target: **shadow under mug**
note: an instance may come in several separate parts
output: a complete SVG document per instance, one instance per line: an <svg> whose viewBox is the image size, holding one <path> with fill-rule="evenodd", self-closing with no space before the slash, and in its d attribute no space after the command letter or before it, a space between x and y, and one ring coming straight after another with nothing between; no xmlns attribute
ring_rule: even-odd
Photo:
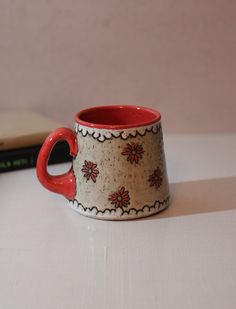
<svg viewBox="0 0 236 309"><path fill-rule="evenodd" d="M64 195L70 202L71 208L84 215L91 217L108 220L123 220L139 218L155 214L166 208L169 203L169 188L166 167L160 113L152 109L139 106L119 105L95 107L80 111L75 117L75 131L65 128L58 128L48 136L41 149L37 161L37 175L43 186L52 191ZM60 175L50 175L47 171L47 164L53 147L59 140L66 140L70 148L70 153L73 158L71 168L67 173Z"/></svg>

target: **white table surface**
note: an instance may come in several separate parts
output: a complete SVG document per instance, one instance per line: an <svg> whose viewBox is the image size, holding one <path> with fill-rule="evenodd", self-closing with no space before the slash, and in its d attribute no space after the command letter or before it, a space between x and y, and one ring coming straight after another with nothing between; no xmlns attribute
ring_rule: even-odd
<svg viewBox="0 0 236 309"><path fill-rule="evenodd" d="M158 215L136 221L116 222L101 221L81 216L69 208L65 199L44 189L38 182L35 175L35 169L0 174L0 308L34 309L61 308L95 308L110 309L123 308L128 309L151 308L172 309L180 308L203 309L236 309L236 135L165 135L165 147L172 194L172 203L169 209ZM59 172L68 168L69 163L50 167L50 171Z"/></svg>

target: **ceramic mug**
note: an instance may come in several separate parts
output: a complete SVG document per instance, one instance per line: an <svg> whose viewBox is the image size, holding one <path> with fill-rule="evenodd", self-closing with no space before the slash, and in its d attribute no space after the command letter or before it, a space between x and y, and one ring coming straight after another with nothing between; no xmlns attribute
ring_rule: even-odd
<svg viewBox="0 0 236 309"><path fill-rule="evenodd" d="M152 109L138 106L114 105L112 106L100 106L80 111L75 117L75 131L65 128L57 129L47 137L40 151L37 162L37 175L43 186L52 191L64 195L70 202L71 208L86 216L108 220L122 220L133 219L148 216L159 212L167 207L169 203L169 188L166 167L160 113ZM53 147L60 140L66 140L70 148L70 153L73 158L70 170L65 174L54 176L47 173L47 164Z"/></svg>

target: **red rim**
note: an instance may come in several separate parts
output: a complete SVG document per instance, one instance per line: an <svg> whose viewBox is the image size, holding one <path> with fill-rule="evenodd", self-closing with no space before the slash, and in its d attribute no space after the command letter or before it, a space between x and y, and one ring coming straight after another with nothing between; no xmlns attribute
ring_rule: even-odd
<svg viewBox="0 0 236 309"><path fill-rule="evenodd" d="M126 105L111 105L109 106L99 106L90 108L83 110L76 114L75 119L78 124L88 127L96 128L101 129L123 129L150 125L157 122L161 119L161 115L159 112L152 109L140 106Z"/></svg>

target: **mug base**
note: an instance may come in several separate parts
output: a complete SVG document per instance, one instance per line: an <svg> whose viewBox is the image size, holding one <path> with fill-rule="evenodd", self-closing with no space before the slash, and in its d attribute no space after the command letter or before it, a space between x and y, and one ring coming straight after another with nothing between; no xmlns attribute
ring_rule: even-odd
<svg viewBox="0 0 236 309"><path fill-rule="evenodd" d="M102 211L97 209L97 207L87 208L82 205L76 200L70 201L69 204L72 209L80 214L81 214L88 217L103 220L118 221L127 220L131 220L150 216L158 213L164 210L164 209L168 208L169 204L169 198L168 196L165 200L161 201L157 201L151 206L146 205L141 209L130 208L129 210L125 210L120 207L119 207L115 209L106 209Z"/></svg>

